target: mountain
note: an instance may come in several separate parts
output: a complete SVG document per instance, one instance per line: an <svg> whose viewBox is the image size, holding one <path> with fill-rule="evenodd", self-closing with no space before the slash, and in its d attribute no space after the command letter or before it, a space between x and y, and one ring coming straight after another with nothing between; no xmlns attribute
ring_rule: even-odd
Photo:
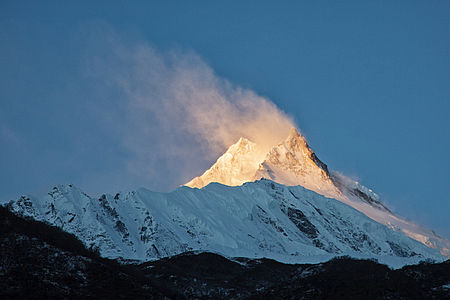
<svg viewBox="0 0 450 300"><path fill-rule="evenodd" d="M98 198L91 197L72 185L58 185L44 197L23 196L6 204L7 208L12 212L54 225L76 236L90 249L98 249L101 255L110 258L144 261L168 257L190 251L205 251L219 253L228 257L269 258L288 263L314 263L324 261L336 256L345 255L360 258L374 258L383 263L396 267L428 259L439 261L444 259L437 251L426 246L369 218L364 214L337 200L325 197L300 186L288 187L269 180L261 180L234 187L213 183L201 189L181 187L169 193L158 193L143 189L113 196L105 194Z"/></svg>
<svg viewBox="0 0 450 300"><path fill-rule="evenodd" d="M263 178L272 180L287 185L299 185L331 198L341 197L343 195L333 182L330 176L327 166L319 160L307 143L305 138L294 128L292 128L286 140L282 143L273 147L269 152L264 153L258 145L244 138L242 138L225 152L210 169L204 172L201 176L197 177L185 184L187 186L201 188L212 182L216 182L228 185L240 185L245 182L249 182Z"/></svg>
<svg viewBox="0 0 450 300"><path fill-rule="evenodd" d="M241 185L246 182L248 182L248 178L252 178L262 159L264 158L265 154L261 148L256 144L245 138L240 138L238 142L234 144L220 157L218 159L214 165L201 176L193 179L185 185L191 187L200 188L212 182L219 182L226 185L233 186Z"/></svg>
<svg viewBox="0 0 450 300"><path fill-rule="evenodd" d="M450 297L450 288L448 284L450 260L437 264L423 263L394 270L370 260L355 260L348 257L339 257L325 263L315 264L285 264L267 259L256 259L236 258L231 260L213 253L197 253L189 252L168 258L139 264L124 264L100 257L95 251L90 251L74 236L63 231L59 228L35 220L21 218L0 206L0 299L7 299L194 299L286 299L301 295L302 299L324 299L335 298L337 294L346 299L377 298L382 294L384 298L407 299L444 299Z"/></svg>
<svg viewBox="0 0 450 300"><path fill-rule="evenodd" d="M281 184L292 186L299 185L316 192L327 197L336 199L358 210L374 220L406 235L432 248L438 249L442 255L450 257L450 241L439 236L433 231L406 220L390 211L373 191L350 179L336 172L329 171L327 165L320 160L308 144L304 136L293 127L286 140L279 144L272 147L270 151L264 154L257 145L246 139L244 144L241 139L226 151L209 170L185 184L187 186L201 188L212 182L216 182L228 185L240 185L246 182L251 182L263 178L272 180ZM249 164L249 157L253 158Z"/></svg>
<svg viewBox="0 0 450 300"><path fill-rule="evenodd" d="M273 147L268 152L247 139L242 138L228 149L208 171L186 184L193 187L182 186L169 193L158 193L144 189L112 195L105 194L98 198L90 196L72 185L57 185L43 198L28 195L12 201L3 203L11 212L56 226L80 239L87 248L100 252L102 256L115 259L146 261L169 257L190 251L202 251L218 253L228 257L269 258L288 263L317 263L337 256L346 255L358 258L374 258L393 267L397 267L427 259L442 261L449 252L449 242L437 236L433 232L401 219L390 211L373 191L337 173L331 172L308 145L305 138L293 128L285 141Z"/></svg>
<svg viewBox="0 0 450 300"><path fill-rule="evenodd" d="M299 185L323 195L332 198L337 198L341 197L341 193L330 178L327 166L320 161L312 150L308 145L305 138L294 128L292 128L286 140L282 143L272 148L266 155L264 160L254 174L253 179L266 178L287 185Z"/></svg>

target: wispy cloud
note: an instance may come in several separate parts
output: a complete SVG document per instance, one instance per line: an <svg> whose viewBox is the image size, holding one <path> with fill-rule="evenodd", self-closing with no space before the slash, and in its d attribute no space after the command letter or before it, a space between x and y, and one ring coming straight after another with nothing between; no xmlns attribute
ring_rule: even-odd
<svg viewBox="0 0 450 300"><path fill-rule="evenodd" d="M169 173L167 180L175 184L181 184L198 174L210 162L218 157L229 146L234 143L241 137L245 137L259 144L267 149L285 138L294 122L272 102L250 90L242 88L217 75L199 56L191 51L174 50L163 53L145 42L123 43L116 37L105 39L108 45L108 55L97 55L95 62L91 64L92 73L105 79L123 93L119 105L123 111L119 113L120 130L123 144L131 153L128 163L129 170L151 180L161 174L161 169L165 168Z"/></svg>

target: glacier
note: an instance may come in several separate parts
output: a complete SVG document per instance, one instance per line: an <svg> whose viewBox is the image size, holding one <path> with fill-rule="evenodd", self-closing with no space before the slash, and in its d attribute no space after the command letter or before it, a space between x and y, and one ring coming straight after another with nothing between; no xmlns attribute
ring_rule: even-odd
<svg viewBox="0 0 450 300"><path fill-rule="evenodd" d="M326 261L333 257L345 255L358 258L372 258L396 268L424 260L442 261L446 259L435 250L388 227L373 220L357 210L335 199L329 198L300 186L286 186L267 179L262 179L239 186L228 186L217 183L211 183L201 189L182 186L169 193L153 192L143 188L134 191L112 195L105 194L97 198L91 197L73 185L57 185L43 198L28 195L2 204L18 215L26 216L55 225L70 233L75 234L87 247L99 250L102 256L127 260L147 261L175 255L188 251L205 251L217 253L227 257L269 258L288 263L314 263Z"/></svg>

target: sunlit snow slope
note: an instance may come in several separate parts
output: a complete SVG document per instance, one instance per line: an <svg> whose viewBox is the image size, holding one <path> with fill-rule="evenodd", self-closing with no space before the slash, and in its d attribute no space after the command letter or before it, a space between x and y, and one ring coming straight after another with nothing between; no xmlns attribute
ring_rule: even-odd
<svg viewBox="0 0 450 300"><path fill-rule="evenodd" d="M437 248L442 254L450 258L450 242L436 235L433 231L403 219L389 211L376 194L369 189L337 173L329 171L326 164L321 161L309 146L303 135L293 128L285 141L275 146L267 153L261 153L257 145L247 140L241 138L238 143L232 145L224 155L220 157L214 165L202 175L195 178L185 185L200 188L212 182L216 182L228 185L240 185L245 182L249 182L263 178L270 179L279 183L291 186L299 185L316 192L327 197L333 198L345 203L362 212L374 220L386 225L396 231L400 231L412 238L432 248Z"/></svg>
<svg viewBox="0 0 450 300"><path fill-rule="evenodd" d="M170 256L192 250L217 252L229 257L267 257L286 262L321 262L337 255L350 255L354 257L373 258L395 267L429 258L440 262L445 258L436 251L369 218L360 212L334 199L328 198L299 186L288 187L266 179L234 187L213 183L201 189L181 187L169 193L158 193L143 189L123 194L109 195L93 198L71 185L57 186L44 197L24 196L7 204L13 212L50 223L78 236L89 247L98 248L102 255L113 258L120 257L127 259L147 260Z"/></svg>

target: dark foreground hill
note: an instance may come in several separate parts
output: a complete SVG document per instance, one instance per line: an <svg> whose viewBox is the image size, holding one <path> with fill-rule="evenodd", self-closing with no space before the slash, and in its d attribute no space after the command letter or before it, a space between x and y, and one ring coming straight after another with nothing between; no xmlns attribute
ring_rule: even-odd
<svg viewBox="0 0 450 300"><path fill-rule="evenodd" d="M34 299L95 298L128 299L171 298L175 299L192 298L226 298L341 299L450 299L450 260L439 264L423 263L394 270L373 261L344 258L334 259L328 262L314 265L287 265L272 260L228 259L212 253L187 253L170 258L141 264L121 264L117 261L101 258L95 250L85 248L76 237L44 223L18 217L10 212L5 207L0 207L0 299Z"/></svg>

